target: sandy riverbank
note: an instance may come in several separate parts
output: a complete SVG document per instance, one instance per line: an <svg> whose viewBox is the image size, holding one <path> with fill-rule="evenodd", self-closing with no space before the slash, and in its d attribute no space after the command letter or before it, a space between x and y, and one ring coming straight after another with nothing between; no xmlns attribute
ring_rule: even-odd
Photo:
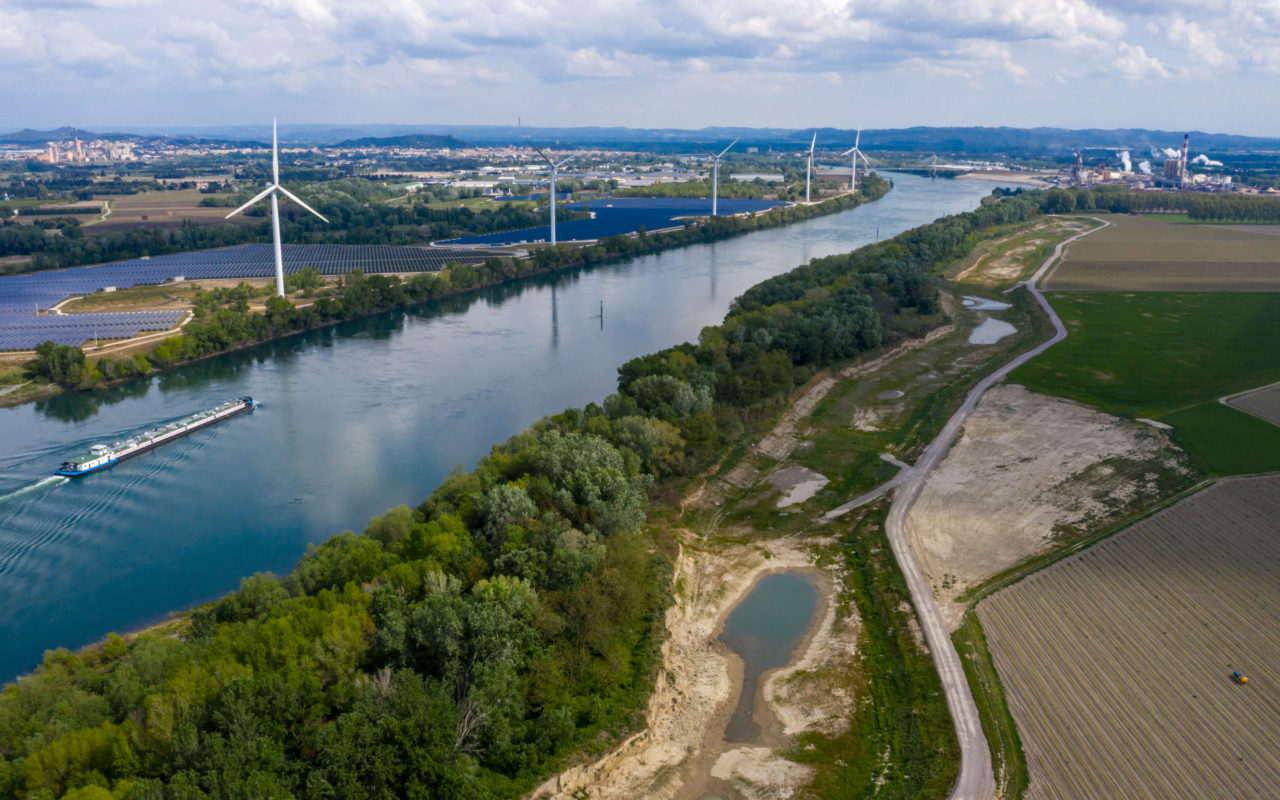
<svg viewBox="0 0 1280 800"><path fill-rule="evenodd" d="M646 797L670 800L697 800L705 796L748 799L789 796L811 778L810 768L776 754L795 734L812 728L836 733L852 717L854 698L823 680L831 666L856 658L858 620L839 613L835 600L844 584L838 570L818 564L817 552L834 541L818 537L785 539L738 545L705 547L688 531L675 570L676 600L665 617L669 637L663 648L663 668L648 707L646 728L598 761L570 769L540 785L531 797L567 800L583 789L594 799ZM754 719L762 731L751 743L731 744L724 741L724 731L741 692L743 662L717 639L727 616L765 574L790 571L815 576L820 600L815 619L788 666L761 676Z"/></svg>

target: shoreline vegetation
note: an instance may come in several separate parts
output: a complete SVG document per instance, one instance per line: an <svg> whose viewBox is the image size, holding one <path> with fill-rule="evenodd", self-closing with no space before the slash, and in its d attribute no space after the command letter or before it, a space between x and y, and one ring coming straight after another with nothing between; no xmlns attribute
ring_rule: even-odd
<svg viewBox="0 0 1280 800"><path fill-rule="evenodd" d="M735 448L772 424L797 389L826 369L924 334L945 322L936 275L985 240L1042 214L1034 196L987 200L978 210L949 216L847 254L821 258L756 285L735 300L723 323L705 328L698 339L621 365L616 395L548 417L493 449L472 471L456 470L417 508L400 507L372 520L362 533L344 532L309 550L286 577L258 574L184 621L125 640L115 635L80 652L50 651L37 671L6 687L0 699L0 798L354 798L396 796L517 797L566 765L595 758L644 724L643 709L655 682L677 544L669 526L685 490Z"/></svg>
<svg viewBox="0 0 1280 800"><path fill-rule="evenodd" d="M286 289L314 301L300 308L283 298L269 297L264 314L250 311L247 304L256 291L247 284L197 293L192 318L177 335L162 340L147 352L119 358L101 357L91 362L81 347L44 343L23 377L40 379L24 392L0 396L0 407L17 405L65 390L85 391L106 388L216 355L298 333L445 298L453 297L514 281L547 275L565 269L598 266L623 258L656 253L693 244L705 243L844 211L883 197L890 189L889 181L870 175L858 195L844 194L810 205L784 206L753 215L716 217L686 222L682 228L650 234L642 228L635 236L617 235L588 246L565 244L534 249L526 259L495 256L476 266L452 264L436 273L420 273L407 280L392 276L354 272L340 277L334 286L324 287L318 272L310 268L286 277Z"/></svg>

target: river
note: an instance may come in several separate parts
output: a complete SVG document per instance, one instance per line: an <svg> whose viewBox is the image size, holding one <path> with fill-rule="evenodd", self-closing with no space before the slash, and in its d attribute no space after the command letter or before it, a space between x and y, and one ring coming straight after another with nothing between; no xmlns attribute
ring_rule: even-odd
<svg viewBox="0 0 1280 800"><path fill-rule="evenodd" d="M254 571L288 572L307 547L345 529L361 530L369 518L399 504L417 505L456 465L471 466L494 445L546 415L601 399L616 388L616 368L630 358L695 338L702 327L721 321L732 299L750 286L815 257L844 252L949 214L972 209L995 185L987 182L894 175L895 188L882 199L857 209L711 244L692 246L585 270L578 270L344 324L231 353L98 393L66 394L0 412L0 681L31 670L48 647L80 647L113 631L132 630L223 594ZM60 462L95 443L241 395L253 395L260 408L75 481L46 479Z"/></svg>

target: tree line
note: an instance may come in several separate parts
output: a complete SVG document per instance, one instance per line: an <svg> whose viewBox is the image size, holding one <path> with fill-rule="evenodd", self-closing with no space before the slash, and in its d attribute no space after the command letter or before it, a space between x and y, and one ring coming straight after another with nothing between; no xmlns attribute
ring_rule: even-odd
<svg viewBox="0 0 1280 800"><path fill-rule="evenodd" d="M1237 193L1166 192L1147 191L1136 192L1117 186L1101 186L1089 188L1061 188L1031 193L1043 210L1049 213L1068 213L1101 210L1116 213L1182 213L1194 221L1273 224L1280 223L1280 197ZM1024 192L1018 189L1014 194Z"/></svg>

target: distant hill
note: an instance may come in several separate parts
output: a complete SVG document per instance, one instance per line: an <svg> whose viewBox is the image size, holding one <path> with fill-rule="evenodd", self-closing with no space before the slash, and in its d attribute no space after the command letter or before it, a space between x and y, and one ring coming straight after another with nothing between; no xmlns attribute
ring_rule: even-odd
<svg viewBox="0 0 1280 800"><path fill-rule="evenodd" d="M458 148L468 146L464 142L451 135L427 134L420 133L385 137L365 137L349 139L339 142L336 147L408 147L431 148Z"/></svg>
<svg viewBox="0 0 1280 800"><path fill-rule="evenodd" d="M84 139L100 139L118 135L104 135L68 126L64 126L54 130L44 131L39 131L27 128L13 133L0 134L0 143L23 144L42 144L52 141L63 141L77 138Z"/></svg>
<svg viewBox="0 0 1280 800"><path fill-rule="evenodd" d="M522 144L532 141L557 148L572 146L678 154L693 152L698 144L723 146L738 138L735 154L753 146L762 151L796 152L807 147L814 128L707 127L700 129L607 127L603 126L562 127L438 124L293 124L279 126L282 144L351 147L391 146L446 147ZM920 126L862 130L861 147L871 151L999 158L1014 157L1065 159L1080 149L1130 150L1135 158L1147 157L1150 149L1180 148L1184 132L1143 129L1085 129L958 126L940 127ZM0 143L35 144L67 138L160 139L213 143L246 144L270 142L270 127L263 124L174 128L131 128L132 133L99 134L68 127L52 131L24 131L0 135ZM1280 152L1280 137L1258 137L1191 131L1191 150L1196 153L1224 154ZM819 128L817 142L822 151L851 147L857 131L850 129Z"/></svg>

